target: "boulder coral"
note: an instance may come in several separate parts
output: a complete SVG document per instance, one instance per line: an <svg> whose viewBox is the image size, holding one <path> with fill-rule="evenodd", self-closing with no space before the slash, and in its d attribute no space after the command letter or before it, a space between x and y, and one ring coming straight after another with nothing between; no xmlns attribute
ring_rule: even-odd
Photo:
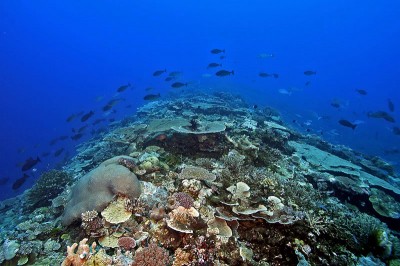
<svg viewBox="0 0 400 266"><path fill-rule="evenodd" d="M93 210L100 212L111 202L116 195L122 195L127 197L132 200L139 197L141 193L141 188L140 183L135 174L131 172L128 168L118 163L118 162L122 156L117 156L105 161L96 168L85 175L75 184L70 195L68 203L66 205L62 219L62 223L66 226L70 224L74 221L80 218L81 214L86 211ZM131 159L130 157L124 156L123 158Z"/></svg>

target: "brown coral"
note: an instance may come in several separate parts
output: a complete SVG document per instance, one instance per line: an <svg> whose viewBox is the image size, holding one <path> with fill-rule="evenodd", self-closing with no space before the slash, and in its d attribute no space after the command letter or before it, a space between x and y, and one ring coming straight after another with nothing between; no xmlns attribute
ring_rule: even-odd
<svg viewBox="0 0 400 266"><path fill-rule="evenodd" d="M184 192L176 192L178 193L174 193L169 199L169 204L171 209L174 209L180 206L181 206L187 209L193 207L194 201L194 199L188 194Z"/></svg>
<svg viewBox="0 0 400 266"><path fill-rule="evenodd" d="M160 247L153 243L152 242L149 246L144 248L137 251L135 256L134 261L131 266L162 266L169 265L171 259L167 250L161 247Z"/></svg>
<svg viewBox="0 0 400 266"><path fill-rule="evenodd" d="M122 237L118 239L118 246L123 249L127 251L129 251L135 248L136 244L136 242L134 238L130 237Z"/></svg>

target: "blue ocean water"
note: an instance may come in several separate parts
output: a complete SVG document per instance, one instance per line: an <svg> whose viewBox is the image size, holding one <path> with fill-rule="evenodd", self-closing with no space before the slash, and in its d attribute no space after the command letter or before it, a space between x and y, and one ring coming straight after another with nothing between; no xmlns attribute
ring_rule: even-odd
<svg viewBox="0 0 400 266"><path fill-rule="evenodd" d="M175 90L163 80L166 76L152 77L155 70L182 71L181 81L191 83L185 90L218 90L237 93L259 108L270 106L280 111L285 121L293 127L307 134L315 134L335 144L342 144L364 153L383 157L395 166L399 164L400 136L393 133L393 127L400 127L400 98L399 94L400 72L400 3L396 1L316 1L167 1L19 1L5 0L0 2L0 88L0 124L1 158L0 179L4 181L0 188L0 199L18 195L31 186L42 172L59 166L75 153L76 145L91 138L92 124L85 131L85 135L77 141L69 139L76 133L71 131L86 125L78 119L68 123L66 119L72 114L94 112L88 123L100 118L121 119L134 113L137 108L145 103L143 97L149 93L160 93L163 98ZM19 188L13 191L12 184L22 176L21 165L28 158L38 156L42 161L26 172L31 177ZM234 71L234 75L223 77L215 76L216 69L208 69L207 65L212 62L221 63L224 70ZM380 119L368 118L367 113L377 111L386 111L397 121L393 123ZM100 110L109 100L125 98L116 107L117 112L109 114ZM355 131L338 123L341 118L357 124ZM213 48L225 49L225 59L209 52ZM117 94L117 88L128 83L132 84L132 88ZM260 77L259 72L277 73L280 77ZM53 146L48 143L61 136L68 136L68 139L57 141ZM394 113L388 109L388 98L394 105ZM306 70L316 71L316 75L304 76ZM61 148L65 149L57 158L53 154ZM364 89L368 95L361 95L356 89ZM331 104L337 102L338 109ZM41 155L50 152L46 158Z"/></svg>

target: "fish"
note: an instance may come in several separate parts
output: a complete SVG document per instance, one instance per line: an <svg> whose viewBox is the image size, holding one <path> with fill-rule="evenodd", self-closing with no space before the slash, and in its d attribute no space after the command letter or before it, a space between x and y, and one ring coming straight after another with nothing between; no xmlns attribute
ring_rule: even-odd
<svg viewBox="0 0 400 266"><path fill-rule="evenodd" d="M217 72L214 74L220 77L228 76L230 75L234 75L234 71L232 70L233 71L221 70Z"/></svg>
<svg viewBox="0 0 400 266"><path fill-rule="evenodd" d="M367 95L367 91L363 89L356 89L355 91L359 94L364 96Z"/></svg>
<svg viewBox="0 0 400 266"><path fill-rule="evenodd" d="M168 71L165 69L163 70L158 70L154 72L153 71L153 76L159 76L164 73Z"/></svg>
<svg viewBox="0 0 400 266"><path fill-rule="evenodd" d="M391 100L392 99L388 99L388 107L390 111L390 112L394 112L395 109L394 104Z"/></svg>
<svg viewBox="0 0 400 266"><path fill-rule="evenodd" d="M165 141L168 137L166 134L160 134L156 136L155 139L156 140L161 142Z"/></svg>
<svg viewBox="0 0 400 266"><path fill-rule="evenodd" d="M176 82L174 83L173 84L172 82L171 87L176 88L180 88L184 86L187 86L188 84L189 83Z"/></svg>
<svg viewBox="0 0 400 266"><path fill-rule="evenodd" d="M143 99L146 100L150 101L154 100L158 100L156 99L160 98L160 93L156 94L151 94L145 95Z"/></svg>
<svg viewBox="0 0 400 266"><path fill-rule="evenodd" d="M279 74L275 73L274 73L271 75L275 78L279 78Z"/></svg>
<svg viewBox="0 0 400 266"><path fill-rule="evenodd" d="M381 118L389 122L394 123L395 123L395 119L390 115L387 112L383 111L378 111L374 112L368 112L367 115L370 118Z"/></svg>
<svg viewBox="0 0 400 266"><path fill-rule="evenodd" d="M176 79L176 77L170 76L166 77L164 80L167 82L171 81L175 79Z"/></svg>
<svg viewBox="0 0 400 266"><path fill-rule="evenodd" d="M144 90L147 91L151 91L155 89L152 87L148 87Z"/></svg>
<svg viewBox="0 0 400 266"><path fill-rule="evenodd" d="M311 84L311 81L307 81L305 84L305 86L307 86Z"/></svg>
<svg viewBox="0 0 400 266"><path fill-rule="evenodd" d="M94 113L93 111L89 111L91 112L87 113L81 117L81 122L84 122L88 120Z"/></svg>
<svg viewBox="0 0 400 266"><path fill-rule="evenodd" d="M113 107L114 106L108 104L104 106L103 106L102 110L104 111L108 111L112 109Z"/></svg>
<svg viewBox="0 0 400 266"><path fill-rule="evenodd" d="M64 140L68 139L68 136L67 135L63 135L58 138L60 140Z"/></svg>
<svg viewBox="0 0 400 266"><path fill-rule="evenodd" d="M341 102L337 99L333 99L330 104L331 106L335 108L339 108L343 106L342 105Z"/></svg>
<svg viewBox="0 0 400 266"><path fill-rule="evenodd" d="M308 76L315 75L316 75L316 71L315 71L308 70L304 72L304 75Z"/></svg>
<svg viewBox="0 0 400 266"><path fill-rule="evenodd" d="M106 119L104 118L98 118L100 119L96 119L92 124L92 125L96 125L102 122L106 121Z"/></svg>
<svg viewBox="0 0 400 266"><path fill-rule="evenodd" d="M357 126L356 124L352 123L347 120L341 119L343 120L340 120L338 121L340 125L351 128L354 130Z"/></svg>
<svg viewBox="0 0 400 266"><path fill-rule="evenodd" d="M77 114L72 114L66 118L66 122L70 122L74 120L77 116Z"/></svg>
<svg viewBox="0 0 400 266"><path fill-rule="evenodd" d="M2 177L4 178L0 178L0 186L2 186L6 184L9 180L9 178L7 177Z"/></svg>
<svg viewBox="0 0 400 266"><path fill-rule="evenodd" d="M131 85L129 82L127 85L120 86L117 90L117 92L122 92L129 88Z"/></svg>
<svg viewBox="0 0 400 266"><path fill-rule="evenodd" d="M169 76L172 77L177 77L183 74L181 73L183 72L177 71L173 71L169 73Z"/></svg>
<svg viewBox="0 0 400 266"><path fill-rule="evenodd" d="M222 60L226 58L226 56L225 55L221 55L219 58Z"/></svg>
<svg viewBox="0 0 400 266"><path fill-rule="evenodd" d="M43 152L41 155L41 157L46 157L51 154L50 153L50 152Z"/></svg>
<svg viewBox="0 0 400 266"><path fill-rule="evenodd" d="M280 89L277 91L281 94L288 95L290 96L292 93L292 91L288 89L286 89L282 88L284 89Z"/></svg>
<svg viewBox="0 0 400 266"><path fill-rule="evenodd" d="M393 134L398 135L400 135L400 128L395 126L395 127L392 128L392 130Z"/></svg>
<svg viewBox="0 0 400 266"><path fill-rule="evenodd" d="M72 136L71 137L72 140L78 140L85 134L79 133L77 134L76 134Z"/></svg>
<svg viewBox="0 0 400 266"><path fill-rule="evenodd" d="M261 72L258 74L259 76L265 78L263 77L268 77L272 76L272 75L265 72Z"/></svg>
<svg viewBox="0 0 400 266"><path fill-rule="evenodd" d="M260 58L264 58L262 59L267 58L271 58L275 56L274 54L270 53L261 53L257 56Z"/></svg>
<svg viewBox="0 0 400 266"><path fill-rule="evenodd" d="M87 124L83 126L78 129L79 130L73 131L77 133L82 133L89 125L88 126Z"/></svg>
<svg viewBox="0 0 400 266"><path fill-rule="evenodd" d="M105 106L103 106L102 110L104 111L108 111L112 109L115 105L124 100L123 98L119 98L117 99L113 99L108 102Z"/></svg>
<svg viewBox="0 0 400 266"><path fill-rule="evenodd" d="M225 49L213 49L210 51L212 54L216 54L225 53Z"/></svg>
<svg viewBox="0 0 400 266"><path fill-rule="evenodd" d="M64 150L64 148L59 148L61 149L56 150L54 154L55 157L58 157Z"/></svg>
<svg viewBox="0 0 400 266"><path fill-rule="evenodd" d="M50 144L51 146L56 144L57 143L59 139L57 138L53 139L49 142L49 146Z"/></svg>
<svg viewBox="0 0 400 266"><path fill-rule="evenodd" d="M206 68L211 68L220 67L221 66L222 68L222 64L216 63L212 63L208 64L208 67Z"/></svg>
<svg viewBox="0 0 400 266"><path fill-rule="evenodd" d="M15 190L16 190L22 186L26 181L29 176L29 174L28 176L25 172L24 175L20 178L15 181L12 186L12 189Z"/></svg>
<svg viewBox="0 0 400 266"><path fill-rule="evenodd" d="M34 159L31 157L26 160L22 166L21 170L24 171L26 171L30 169L36 165L37 163L41 162L40 157L39 159L38 155L36 159Z"/></svg>
<svg viewBox="0 0 400 266"><path fill-rule="evenodd" d="M96 102L99 102L103 100L104 98L104 96L97 96L95 99Z"/></svg>

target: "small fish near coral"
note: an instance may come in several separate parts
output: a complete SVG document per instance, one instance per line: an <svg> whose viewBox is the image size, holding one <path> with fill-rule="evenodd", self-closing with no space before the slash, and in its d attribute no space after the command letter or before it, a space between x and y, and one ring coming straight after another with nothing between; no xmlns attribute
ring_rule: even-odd
<svg viewBox="0 0 400 266"><path fill-rule="evenodd" d="M21 170L24 171L26 171L30 169L36 165L37 163L41 162L40 158L38 157L35 159L34 159L31 157L27 159L22 166Z"/></svg>

